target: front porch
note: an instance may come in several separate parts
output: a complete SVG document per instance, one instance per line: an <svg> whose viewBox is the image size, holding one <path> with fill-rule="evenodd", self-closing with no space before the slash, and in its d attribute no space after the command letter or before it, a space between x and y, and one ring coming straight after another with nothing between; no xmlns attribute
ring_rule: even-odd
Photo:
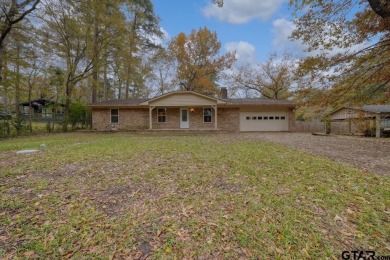
<svg viewBox="0 0 390 260"><path fill-rule="evenodd" d="M191 91L180 91L165 94L150 100L140 103L141 106L145 106L149 108L149 130L158 129L172 129L176 130L178 129L209 130L211 129L218 130L218 105L225 105L226 101L215 98Z"/></svg>
<svg viewBox="0 0 390 260"><path fill-rule="evenodd" d="M217 105L212 105L208 106L149 106L149 130L218 130L218 109Z"/></svg>

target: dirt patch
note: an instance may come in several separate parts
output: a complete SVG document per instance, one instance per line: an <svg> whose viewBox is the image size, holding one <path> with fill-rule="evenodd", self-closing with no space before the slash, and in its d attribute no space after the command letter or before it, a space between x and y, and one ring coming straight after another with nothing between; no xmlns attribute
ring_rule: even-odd
<svg viewBox="0 0 390 260"><path fill-rule="evenodd" d="M231 192L236 193L241 192L244 190L242 185L233 183L229 183L225 181L221 180L219 180L215 182L213 186L216 188L220 189L222 191Z"/></svg>
<svg viewBox="0 0 390 260"><path fill-rule="evenodd" d="M93 193L93 197L95 205L101 210L109 217L117 217L129 212L130 209L135 207L144 203L148 200L156 199L159 195L159 193L148 185L144 184L132 184L111 186L104 190L98 190Z"/></svg>
<svg viewBox="0 0 390 260"><path fill-rule="evenodd" d="M289 146L311 153L327 157L338 162L344 163L357 168L386 175L390 175L390 141L381 139L352 137L334 136L316 136L311 134L299 133L243 133L239 135L244 139L269 141Z"/></svg>

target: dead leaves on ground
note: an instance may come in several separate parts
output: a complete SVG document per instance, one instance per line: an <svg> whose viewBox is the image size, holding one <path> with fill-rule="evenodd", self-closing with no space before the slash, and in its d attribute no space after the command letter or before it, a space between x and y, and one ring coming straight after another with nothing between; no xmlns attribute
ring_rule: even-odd
<svg viewBox="0 0 390 260"><path fill-rule="evenodd" d="M371 244L384 247L384 236L378 224L387 225L390 213L389 205L384 205L382 194L372 191L355 196L354 190L366 188L358 183L353 183L354 172L344 171L340 174L352 189L339 188L337 180L329 179L320 183L314 165L301 172L304 160L286 148L266 144L231 141L225 135L220 142L213 137L205 140L201 137L165 138L145 137L145 147L138 153L124 155L118 152L119 159L113 154L104 155L96 161L98 154L87 154L76 162L71 158L57 160L55 156L46 158L37 157L19 158L4 164L9 175L0 176L2 197L0 208L0 244L6 250L0 251L0 257L51 258L106 257L110 259L144 259L157 257L190 259L194 258L237 259L283 257L293 256L299 258L331 257L338 250ZM129 149L122 144L136 143L137 148L143 147L140 140L132 136L109 140L110 147L115 140L119 150ZM94 145L105 145L97 140L89 145L98 150ZM332 197L339 196L338 204L333 204ZM69 153L65 148L56 148L63 154ZM310 158L310 162L321 164L321 160ZM376 213L367 218L369 209ZM381 187L389 182L380 179ZM370 185L375 185L374 179L369 179ZM333 167L327 160L326 168ZM24 164L23 168L17 168L19 164Z"/></svg>

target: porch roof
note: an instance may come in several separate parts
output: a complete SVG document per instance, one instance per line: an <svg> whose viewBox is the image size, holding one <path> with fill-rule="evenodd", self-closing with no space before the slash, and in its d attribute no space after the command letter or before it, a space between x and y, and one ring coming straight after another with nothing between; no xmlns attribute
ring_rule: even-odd
<svg viewBox="0 0 390 260"><path fill-rule="evenodd" d="M193 91L173 91L153 98L145 101L138 105L143 105L162 104L165 106L172 106L193 105L208 105L212 103L215 104L226 104L226 100L219 99ZM167 102L160 102L166 98ZM182 98L176 99L174 98L178 96Z"/></svg>

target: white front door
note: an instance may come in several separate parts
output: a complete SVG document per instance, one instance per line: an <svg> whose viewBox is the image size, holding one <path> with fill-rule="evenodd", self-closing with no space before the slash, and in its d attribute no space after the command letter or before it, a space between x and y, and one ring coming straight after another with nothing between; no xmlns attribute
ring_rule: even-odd
<svg viewBox="0 0 390 260"><path fill-rule="evenodd" d="M180 128L189 128L189 116L188 109L186 108L181 108L180 111Z"/></svg>

